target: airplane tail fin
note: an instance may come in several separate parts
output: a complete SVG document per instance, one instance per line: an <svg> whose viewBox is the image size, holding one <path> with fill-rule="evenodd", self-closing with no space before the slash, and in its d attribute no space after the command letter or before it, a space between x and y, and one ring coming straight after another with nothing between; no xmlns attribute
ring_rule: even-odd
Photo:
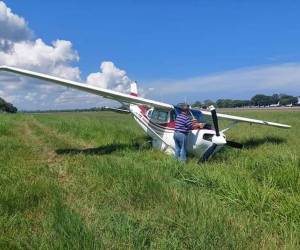
<svg viewBox="0 0 300 250"><path fill-rule="evenodd" d="M130 90L131 91L130 95L134 96L138 96L137 82L136 81L132 81L131 83Z"/></svg>
<svg viewBox="0 0 300 250"><path fill-rule="evenodd" d="M132 81L131 83L130 90L130 95L134 96L138 96L137 82L136 81ZM131 104L130 103L129 108L132 113L140 113L141 111L139 107L140 106L135 104Z"/></svg>

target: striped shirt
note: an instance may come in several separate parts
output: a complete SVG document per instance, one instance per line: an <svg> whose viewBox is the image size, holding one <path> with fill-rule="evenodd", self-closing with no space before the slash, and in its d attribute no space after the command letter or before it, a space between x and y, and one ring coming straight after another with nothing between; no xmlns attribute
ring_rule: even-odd
<svg viewBox="0 0 300 250"><path fill-rule="evenodd" d="M177 132L188 133L191 129L192 131L193 127L191 119L183 112L181 112L176 118L175 123L176 123L175 127L175 131Z"/></svg>

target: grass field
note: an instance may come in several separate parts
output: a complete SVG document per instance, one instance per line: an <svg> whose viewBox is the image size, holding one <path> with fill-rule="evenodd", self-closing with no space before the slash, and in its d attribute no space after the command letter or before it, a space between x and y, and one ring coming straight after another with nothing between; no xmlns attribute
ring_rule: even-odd
<svg viewBox="0 0 300 250"><path fill-rule="evenodd" d="M0 249L207 249L300 249L300 112L276 111L245 111L237 114L290 124L294 127L289 130L241 124L228 133L228 138L245 144L244 150L225 149L206 164L198 165L196 159L190 159L186 165L179 164L171 157L145 146L147 138L130 116L107 112L93 113L73 113L0 115Z"/></svg>

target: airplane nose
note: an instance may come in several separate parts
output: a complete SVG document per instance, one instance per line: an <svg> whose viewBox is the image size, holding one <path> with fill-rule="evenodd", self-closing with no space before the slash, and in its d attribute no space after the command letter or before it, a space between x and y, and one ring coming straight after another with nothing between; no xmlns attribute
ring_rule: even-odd
<svg viewBox="0 0 300 250"><path fill-rule="evenodd" d="M211 112L211 114L213 121L215 131L215 135L213 135L212 140L212 144L205 152L200 160L201 161L203 162L208 160L209 158L215 151L218 146L222 146L227 145L231 147L238 148L242 148L243 146L242 144L231 141L227 141L225 135L221 132L220 134L219 128L218 119L215 107L214 106L210 106L209 108Z"/></svg>
<svg viewBox="0 0 300 250"><path fill-rule="evenodd" d="M221 136L214 135L212 138L212 142L217 145L225 145L227 143L225 137L220 135Z"/></svg>

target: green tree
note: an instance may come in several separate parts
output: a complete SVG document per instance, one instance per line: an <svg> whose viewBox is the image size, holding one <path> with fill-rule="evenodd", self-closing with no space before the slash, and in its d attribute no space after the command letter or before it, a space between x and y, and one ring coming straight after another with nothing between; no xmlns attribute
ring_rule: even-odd
<svg viewBox="0 0 300 250"><path fill-rule="evenodd" d="M284 94L283 94L278 95L280 96L280 100L279 100L281 105L287 105L291 104L295 105L296 104L298 100L297 97L292 96Z"/></svg>
<svg viewBox="0 0 300 250"><path fill-rule="evenodd" d="M193 108L197 108L195 107L201 108L203 106L201 101L197 101L191 105Z"/></svg>
<svg viewBox="0 0 300 250"><path fill-rule="evenodd" d="M0 111L5 112L11 113L15 113L17 112L17 108L12 105L12 104L5 101L4 99L0 98Z"/></svg>
<svg viewBox="0 0 300 250"><path fill-rule="evenodd" d="M217 104L213 101L209 99L207 99L203 101L203 106L207 107L211 105L215 105Z"/></svg>
<svg viewBox="0 0 300 250"><path fill-rule="evenodd" d="M258 94L254 96L251 99L251 103L256 106L267 106L272 104L272 97L270 96L265 95L261 94Z"/></svg>
<svg viewBox="0 0 300 250"><path fill-rule="evenodd" d="M273 94L272 97L272 104L277 104L280 100L280 96L277 94Z"/></svg>

